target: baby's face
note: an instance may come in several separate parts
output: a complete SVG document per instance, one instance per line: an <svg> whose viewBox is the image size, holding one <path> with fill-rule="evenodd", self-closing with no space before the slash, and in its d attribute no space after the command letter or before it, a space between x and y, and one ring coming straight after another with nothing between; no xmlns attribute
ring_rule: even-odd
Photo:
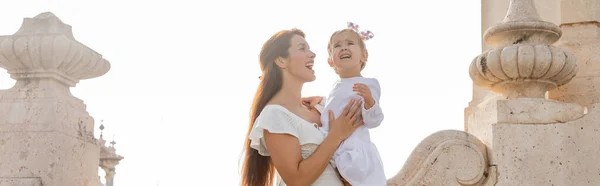
<svg viewBox="0 0 600 186"><path fill-rule="evenodd" d="M364 51L360 45L361 40L357 33L355 33L352 31L345 31L337 34L333 37L331 45L330 60L329 59L330 66L334 67L339 71L345 71L351 69L361 69L362 62L366 61Z"/></svg>

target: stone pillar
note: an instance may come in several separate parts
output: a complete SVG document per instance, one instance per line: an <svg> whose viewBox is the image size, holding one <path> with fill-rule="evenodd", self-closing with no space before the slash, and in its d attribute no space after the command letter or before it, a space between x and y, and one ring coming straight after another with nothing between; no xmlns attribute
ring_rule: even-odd
<svg viewBox="0 0 600 186"><path fill-rule="evenodd" d="M106 164L108 165L103 165L107 168L103 168L106 174L105 176L106 186L113 186L114 178L115 173L116 175L115 169L115 165L110 165Z"/></svg>
<svg viewBox="0 0 600 186"><path fill-rule="evenodd" d="M104 125L102 123L100 127L101 131L100 139L98 140L100 145L101 145L99 162L100 162L99 166L104 170L106 174L105 176L106 186L113 186L114 181L114 177L116 173L116 167L119 163L124 158L116 153L115 142L113 136L113 141L109 144L112 144L108 147L105 146L105 142L106 142L103 138L102 130L104 129Z"/></svg>
<svg viewBox="0 0 600 186"><path fill-rule="evenodd" d="M483 36L486 30L502 21L505 17L508 9L509 0L481 0L481 36ZM534 0L537 11L542 19L555 24L560 24L560 0ZM468 131L468 118L473 112L477 110L479 104L487 100L492 99L499 95L493 92L473 84L472 99L469 103L467 108L465 108L465 131ZM483 52L494 48L495 47L482 40L481 47Z"/></svg>
<svg viewBox="0 0 600 186"><path fill-rule="evenodd" d="M509 0L481 0L481 36L483 37L484 32L490 27L496 24L501 21L504 17L508 8ZM472 100L468 103L468 107L464 111L464 115L465 121L464 130L468 132L468 119L471 114L476 111L478 105L490 98L497 96L498 95L493 92L480 87L473 84L472 91ZM490 49L491 48L483 39L481 45L482 52Z"/></svg>
<svg viewBox="0 0 600 186"><path fill-rule="evenodd" d="M104 153L108 151L105 151L101 152L100 164L99 166L104 170L106 174L105 176L106 186L113 186L114 181L114 177L116 173L116 167L119 163L119 161L123 159L123 157L116 154L114 146L114 142L115 141L111 142L112 146L107 148L109 150L108 153Z"/></svg>
<svg viewBox="0 0 600 186"><path fill-rule="evenodd" d="M21 27L13 36L0 36L0 66L6 69L16 83L13 88L0 92L0 150L0 185L7 180L16 180L17 185L35 185L36 180L40 180L42 186L86 186L97 185L99 150L98 142L93 135L94 121L87 111L84 102L72 95L69 88L75 86L79 80L97 77L107 73L111 65L101 55L77 41L73 36L70 25L65 24L52 13L46 12L32 18L25 18Z"/></svg>
<svg viewBox="0 0 600 186"><path fill-rule="evenodd" d="M594 130L585 130L580 124L586 122L581 120L585 115L587 109L577 104L546 99L547 91L565 85L576 76L579 68L575 56L570 51L551 45L561 38L562 32L557 25L541 20L533 0L511 0L507 15L501 23L490 28L484 33L484 41L494 47L472 60L469 71L470 76L476 85L502 95L494 99L484 101L469 118L468 131L482 140L488 147L491 164L497 167L498 176L497 185L598 185L590 181L598 179L581 170L592 170L578 161L573 161L574 157L580 159L587 156L579 151L571 151L587 144L575 143L574 138L578 142L583 138L574 136L580 131L584 131L586 136L594 132ZM588 158L589 164L597 161ZM588 140L590 146L595 143Z"/></svg>
<svg viewBox="0 0 600 186"><path fill-rule="evenodd" d="M578 64L581 68L576 77L568 84L555 90L550 91L548 94L549 98L572 103L577 103L584 106L590 106L596 103L600 103L600 52L600 17L600 1L594 0L561 0L561 27L564 33L558 45L573 52L578 59Z"/></svg>
<svg viewBox="0 0 600 186"><path fill-rule="evenodd" d="M576 69L572 72L576 67L575 58L565 58L565 55L573 56L569 52L564 53L560 48L549 45L557 41L561 35L561 31L559 27L549 22L541 21L533 0L511 2L511 6L502 22L490 27L484 34L483 39L489 47L484 53L473 60L470 67L470 75L476 85L481 89L495 92L496 96L488 98L475 105L472 114L467 116L466 131L478 136L488 146L492 145L492 137L489 124L498 122L495 105L497 100L521 98L538 98L543 99L547 90L568 82L576 73ZM565 63L572 65L563 71L563 67ZM555 63L562 64L552 66Z"/></svg>

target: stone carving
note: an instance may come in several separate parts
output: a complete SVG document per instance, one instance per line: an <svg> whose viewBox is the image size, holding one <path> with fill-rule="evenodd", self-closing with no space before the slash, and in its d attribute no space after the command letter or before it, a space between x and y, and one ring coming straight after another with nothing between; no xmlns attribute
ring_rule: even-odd
<svg viewBox="0 0 600 186"><path fill-rule="evenodd" d="M86 106L82 101L71 94L69 87L73 87L81 80L100 76L108 72L110 65L100 54L75 40L70 26L65 24L52 13L46 12L32 18L25 18L21 27L14 35L0 37L0 66L6 69L16 83L12 88L0 91L0 149L8 149L0 151L0 181L13 180L9 184L20 186L36 185L36 179L41 185L50 186L67 185L88 186L97 184L100 148L93 134L94 123L93 119L86 110Z"/></svg>
<svg viewBox="0 0 600 186"><path fill-rule="evenodd" d="M113 186L114 184L114 177L116 173L116 167L119 163L124 157L117 154L116 151L114 137L112 142L110 142L110 146L106 146L106 142L103 137L102 130L103 132L104 127L103 122L100 127L101 131L100 137L98 141L100 146L100 153L99 166L104 170L105 174L105 176L106 186Z"/></svg>
<svg viewBox="0 0 600 186"><path fill-rule="evenodd" d="M16 87L31 86L33 84L26 83L22 80L41 79L51 79L67 87L73 87L79 80L92 78L100 76L106 73L110 68L110 64L101 55L75 40L71 31L71 26L65 24L50 12L45 12L33 18L25 18L21 27L13 36L0 36L0 64L6 69L13 79L17 80Z"/></svg>
<svg viewBox="0 0 600 186"><path fill-rule="evenodd" d="M485 145L478 139L470 134L462 131L450 130L445 130L433 134L424 139L413 151L399 173L387 181L389 186L411 186L434 185L457 186L461 185L466 186L482 185L488 182L494 182L495 177L488 179L490 172L495 173L488 165L487 154Z"/></svg>
<svg viewBox="0 0 600 186"><path fill-rule="evenodd" d="M573 54L551 45L559 39L562 33L558 26L542 20L538 15L532 0L511 0L511 5L505 18L501 23L488 29L484 34L484 40L494 48L483 53L472 61L469 71L470 76L475 84L484 88L500 93L508 98L528 97L533 98L544 98L547 91L568 83L577 73L578 68L577 62Z"/></svg>
<svg viewBox="0 0 600 186"><path fill-rule="evenodd" d="M577 25L560 30L556 25L542 21L538 15L533 0L511 0L508 12L503 22L484 32L484 40L497 48L486 51L472 62L470 68L470 74L475 84L502 94L503 97L494 97L483 101L476 106L474 111L467 118L469 132L485 143L488 149L488 160L497 172L496 185L598 185L600 178L597 167L600 163L600 137L600 107L594 94L582 94L579 90L598 85L592 76L581 77L577 74L582 63L589 75L599 74L595 67L597 60L591 59L588 54L597 51L582 47L587 43L598 43L598 21L572 23ZM592 16L596 20L598 11L597 0L560 0L560 4L555 1L537 0L539 8L550 4L561 5L553 10L543 9L546 15L561 15L561 21L574 20L583 16ZM590 100L583 102L561 102L549 96L545 98L546 90L569 92L571 100ZM570 43L567 51L551 45L560 38L561 43ZM590 59L579 63L575 59L575 54L577 58ZM579 79L578 83L573 84L572 79ZM561 34L571 35L565 39ZM587 103L584 108L580 103Z"/></svg>

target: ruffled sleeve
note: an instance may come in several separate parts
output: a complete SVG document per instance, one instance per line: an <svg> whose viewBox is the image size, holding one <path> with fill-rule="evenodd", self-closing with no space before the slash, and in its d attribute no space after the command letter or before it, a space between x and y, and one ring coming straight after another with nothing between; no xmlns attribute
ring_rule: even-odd
<svg viewBox="0 0 600 186"><path fill-rule="evenodd" d="M288 114L283 110L273 107L265 107L254 123L253 129L250 133L249 137L251 141L250 147L258 150L259 154L265 156L269 156L269 153L264 143L264 129L272 133L289 134L297 138L301 137L300 136L300 129L297 122Z"/></svg>

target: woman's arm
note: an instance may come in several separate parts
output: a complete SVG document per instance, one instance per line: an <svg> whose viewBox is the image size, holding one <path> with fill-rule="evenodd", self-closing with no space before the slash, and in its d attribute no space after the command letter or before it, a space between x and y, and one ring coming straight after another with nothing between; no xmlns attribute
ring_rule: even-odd
<svg viewBox="0 0 600 186"><path fill-rule="evenodd" d="M361 112L358 110L362 104L359 100L356 105L352 99L338 118L334 120L332 111L329 114L330 132L315 151L306 159L302 158L299 141L297 138L289 134L272 133L264 129L264 134L265 144L270 153L271 159L277 170L287 185L294 186L306 186L312 184L323 172L328 165L332 156L342 141L348 137L360 126L364 124L360 118Z"/></svg>
<svg viewBox="0 0 600 186"><path fill-rule="evenodd" d="M311 156L303 160L300 150L299 140L295 137L288 134L281 134L271 133L265 130L264 137L267 149L268 149L273 163L276 167L277 171L289 186L304 186L312 184L324 171L335 151L341 142L342 140L333 136L328 136L325 139Z"/></svg>

